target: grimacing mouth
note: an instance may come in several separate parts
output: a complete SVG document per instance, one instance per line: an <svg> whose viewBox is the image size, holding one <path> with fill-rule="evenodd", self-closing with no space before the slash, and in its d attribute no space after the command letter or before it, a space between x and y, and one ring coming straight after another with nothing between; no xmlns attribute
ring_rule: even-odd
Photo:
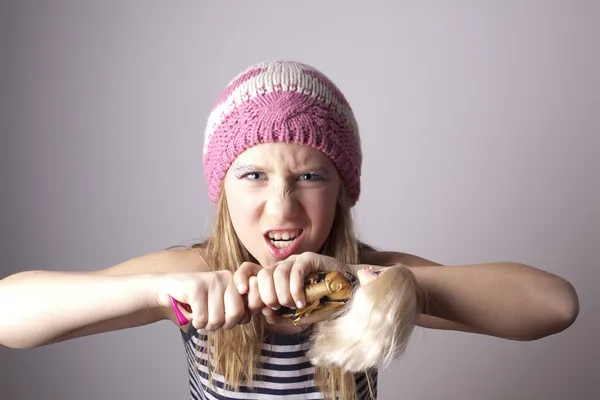
<svg viewBox="0 0 600 400"><path fill-rule="evenodd" d="M267 232L264 236L274 247L279 248L285 248L290 246L303 233L303 229L283 229L279 230L271 230Z"/></svg>

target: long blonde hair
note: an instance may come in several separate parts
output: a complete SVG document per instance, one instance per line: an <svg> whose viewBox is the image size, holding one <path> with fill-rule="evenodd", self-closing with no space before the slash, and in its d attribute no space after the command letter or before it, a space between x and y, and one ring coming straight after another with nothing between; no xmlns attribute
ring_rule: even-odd
<svg viewBox="0 0 600 400"><path fill-rule="evenodd" d="M357 285L347 305L327 324L320 324L311 339L311 348L307 355L314 365L336 365L353 372L360 372L375 368L386 368L393 359L401 357L406 349L414 327L414 321L421 307L421 298L414 275L405 265L397 264L386 269L383 275L364 285Z"/></svg>
<svg viewBox="0 0 600 400"><path fill-rule="evenodd" d="M247 324L237 325L230 330L219 330L207 333L207 341L205 349L209 362L209 379L212 383L213 372L224 377L225 385L228 389L238 390L241 384L251 387L255 371L259 366L261 346L265 338L265 320L260 312ZM225 191L221 190L216 208L216 218L211 236L205 242L193 245L193 248L203 248L208 265L215 270L229 270L233 271L245 261L257 262L245 248L236 234L229 213ZM356 239L348 197L342 184L336 208L336 212L330 233L322 248L320 253L337 259L347 264L359 264L359 243ZM327 398L355 399L356 395L356 376L337 367L315 367L315 383ZM315 328L329 322L325 321L315 324ZM371 376L367 374L371 393ZM214 370L210 368L212 362Z"/></svg>

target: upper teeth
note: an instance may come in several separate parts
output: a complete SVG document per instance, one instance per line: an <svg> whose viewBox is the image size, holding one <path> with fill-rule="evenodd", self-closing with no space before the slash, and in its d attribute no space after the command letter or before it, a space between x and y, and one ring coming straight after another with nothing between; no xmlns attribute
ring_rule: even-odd
<svg viewBox="0 0 600 400"><path fill-rule="evenodd" d="M296 238L300 234L300 230L294 230L296 231L275 232L269 232L268 235L269 238L275 240L287 240Z"/></svg>

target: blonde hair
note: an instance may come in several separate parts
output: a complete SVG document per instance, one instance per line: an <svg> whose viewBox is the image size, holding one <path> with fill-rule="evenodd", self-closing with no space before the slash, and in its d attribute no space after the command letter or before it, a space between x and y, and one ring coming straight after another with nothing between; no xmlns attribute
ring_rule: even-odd
<svg viewBox="0 0 600 400"><path fill-rule="evenodd" d="M220 329L214 332L207 332L207 341L204 351L208 357L209 381L213 383L213 373L221 375L224 379L226 389L238 390L241 383L251 388L255 370L259 368L261 346L265 339L265 318L259 313L248 324L238 325L229 330ZM245 261L258 262L246 249L236 234L229 213L225 191L221 188L216 209L216 217L211 236L204 242L193 245L191 249L204 248L207 263L214 270L229 270L233 272ZM330 233L322 248L320 253L337 259L347 264L357 264L359 260L359 245L354 232L349 199L342 184L336 208L336 212ZM352 399L356 397L356 375L337 366L315 366L315 383L327 398ZM316 330L331 322L324 321L313 325ZM368 373L369 389L372 393L370 377Z"/></svg>
<svg viewBox="0 0 600 400"><path fill-rule="evenodd" d="M355 290L346 307L340 311L338 316L327 324L319 324L313 337L311 349L307 354L313 364L321 366L339 366L350 372L362 372L374 368L386 368L393 359L401 356L405 350L414 327L414 320L420 308L417 286L414 276L410 270L401 264L385 268L384 273L367 284L358 286Z"/></svg>

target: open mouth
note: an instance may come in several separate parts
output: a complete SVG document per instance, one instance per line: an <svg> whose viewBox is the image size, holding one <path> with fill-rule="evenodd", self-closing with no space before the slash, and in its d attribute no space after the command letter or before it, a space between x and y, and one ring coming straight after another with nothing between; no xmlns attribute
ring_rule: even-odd
<svg viewBox="0 0 600 400"><path fill-rule="evenodd" d="M279 232L268 232L267 237L272 246L278 249L284 249L292 246L302 233L301 229L296 230L287 231Z"/></svg>

